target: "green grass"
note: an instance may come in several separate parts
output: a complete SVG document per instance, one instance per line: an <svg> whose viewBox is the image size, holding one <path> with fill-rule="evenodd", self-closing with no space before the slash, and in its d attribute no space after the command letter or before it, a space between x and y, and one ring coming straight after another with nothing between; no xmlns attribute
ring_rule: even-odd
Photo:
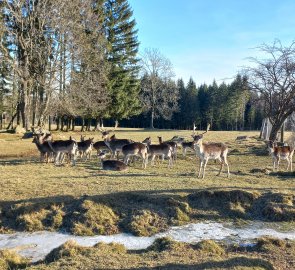
<svg viewBox="0 0 295 270"><path fill-rule="evenodd" d="M73 167L67 164L57 167L52 164L39 163L39 153L31 139L22 140L20 135L5 133L0 133L0 231L7 232L18 230L34 231L39 230L54 230L65 229L78 235L110 234L122 231L131 232L137 235L150 235L163 230L172 225L179 225L204 219L229 219L235 221L257 219L272 221L286 221L293 225L295 220L295 178L292 173L280 172L272 174L272 162L267 152L264 142L258 139L258 132L217 132L211 131L203 137L205 141L225 142L230 148L228 161L230 166L231 177L227 179L225 171L218 177L219 164L212 161L208 163L205 179L197 179L198 159L190 152L184 160L179 148L177 162L171 169L167 168L167 161L142 169L140 160L131 166L127 172L113 172L101 170L100 163L94 156L90 161L84 162L78 160L77 166ZM223 263L211 262L210 254L199 258L202 249L185 246L183 250L177 245L171 245L179 247L169 255L150 250L140 254L113 252L110 258L119 262L110 261L104 252L110 248L94 249L86 249L81 253L81 248L75 248L74 255L57 261L52 269L59 269L60 264L65 265L63 269L79 269L80 262L92 270L90 260L94 266L97 262L102 269L124 268L120 262L126 259L131 262L123 269L145 269L142 264L159 269L212 269L273 269L265 261L261 262L251 253L250 259L236 258L239 254L235 252L231 255L223 254L220 259ZM190 141L191 131L120 129L116 133L117 138L129 138L139 142L148 136L152 137L153 142L157 143L157 136L162 136L164 140L171 138L175 135L184 136ZM60 132L53 134L54 139L67 139L70 135L79 140L81 132ZM86 136L101 140L100 133L88 132ZM235 141L236 136L247 135L250 139L240 142ZM283 160L280 165L282 170L287 167ZM181 268L182 259L187 268ZM156 255L157 264L151 262ZM224 268L227 264L232 267ZM288 260L282 256L281 260ZM100 260L97 256L104 258Z"/></svg>

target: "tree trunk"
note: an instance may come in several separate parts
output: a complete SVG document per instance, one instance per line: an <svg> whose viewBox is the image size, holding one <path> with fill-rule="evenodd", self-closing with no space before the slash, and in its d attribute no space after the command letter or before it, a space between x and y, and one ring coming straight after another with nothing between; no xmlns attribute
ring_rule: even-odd
<svg viewBox="0 0 295 270"><path fill-rule="evenodd" d="M84 131L85 121L84 117L83 119L82 117L82 121L81 132L83 132Z"/></svg>
<svg viewBox="0 0 295 270"><path fill-rule="evenodd" d="M51 131L51 117L49 114L48 119L48 130Z"/></svg>
<svg viewBox="0 0 295 270"><path fill-rule="evenodd" d="M282 123L275 123L272 127L269 138L270 141L275 141L277 139L277 135L281 127Z"/></svg>
<svg viewBox="0 0 295 270"><path fill-rule="evenodd" d="M154 110L152 109L151 113L150 126L151 129L154 129Z"/></svg>
<svg viewBox="0 0 295 270"><path fill-rule="evenodd" d="M281 138L280 139L281 143L284 143L284 139L285 127L285 121L284 121L281 127Z"/></svg>

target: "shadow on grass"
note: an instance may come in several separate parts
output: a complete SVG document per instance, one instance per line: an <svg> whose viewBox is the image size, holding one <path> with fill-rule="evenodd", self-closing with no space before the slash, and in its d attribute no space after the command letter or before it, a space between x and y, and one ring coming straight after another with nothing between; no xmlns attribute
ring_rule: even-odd
<svg viewBox="0 0 295 270"><path fill-rule="evenodd" d="M196 270L213 269L211 270L218 269L240 269L243 267L255 270L256 268L260 270L264 269L265 270L273 270L275 269L271 263L265 260L257 258L237 257L229 259L220 261L210 261L202 263L189 265L185 264L167 264L162 266L148 267L128 268L128 270L165 270L170 270L174 269L181 270ZM123 268L125 269L127 270L127 268Z"/></svg>

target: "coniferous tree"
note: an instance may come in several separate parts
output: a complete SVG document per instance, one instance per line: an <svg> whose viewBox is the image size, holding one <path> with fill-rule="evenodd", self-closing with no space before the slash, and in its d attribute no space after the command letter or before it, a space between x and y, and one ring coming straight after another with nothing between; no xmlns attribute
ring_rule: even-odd
<svg viewBox="0 0 295 270"><path fill-rule="evenodd" d="M139 43L137 39L136 21L132 18L133 13L127 0L106 0L104 4L105 10L105 21L104 25L105 29L106 37L108 41L108 48L107 59L110 64L109 82L108 86L111 103L109 107L108 114L109 116L118 120L123 118L127 118L137 114L141 111L139 99L138 100L139 86L138 73L139 69L137 56Z"/></svg>

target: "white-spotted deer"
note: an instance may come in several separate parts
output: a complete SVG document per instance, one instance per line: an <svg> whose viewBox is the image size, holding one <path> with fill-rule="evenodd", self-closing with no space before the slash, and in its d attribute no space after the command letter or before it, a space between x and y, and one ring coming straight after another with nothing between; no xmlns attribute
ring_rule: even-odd
<svg viewBox="0 0 295 270"><path fill-rule="evenodd" d="M228 148L225 144L221 143L203 143L202 138L203 140L203 134L207 133L209 129L210 125L208 125L207 130L201 134L197 135L194 135L195 146L196 152L200 159L200 167L198 177L200 177L202 173L202 178L206 177L205 176L205 169L209 159L214 159L214 160L218 159L221 163L221 166L219 171L217 175L220 175L225 163L227 167L227 176L229 177L230 175L228 162L227 160Z"/></svg>
<svg viewBox="0 0 295 270"><path fill-rule="evenodd" d="M287 171L288 171L290 167L291 172L292 170L292 160L294 152L294 148L290 146L277 146L276 142L270 141L268 143L268 149L273 161L273 171L280 169L279 168L280 159L281 160L287 160L288 165L287 166Z"/></svg>
<svg viewBox="0 0 295 270"><path fill-rule="evenodd" d="M106 152L100 152L102 153L98 154L98 158L101 159L101 165L103 170L121 171L124 171L128 170L128 167L124 162L116 160L104 160L106 156Z"/></svg>
<svg viewBox="0 0 295 270"><path fill-rule="evenodd" d="M128 165L129 159L130 157L139 156L141 157L142 161L142 167L145 169L147 165L148 161L148 149L147 144L138 142L134 142L134 143L127 144L122 147L122 152L124 156L124 163Z"/></svg>

